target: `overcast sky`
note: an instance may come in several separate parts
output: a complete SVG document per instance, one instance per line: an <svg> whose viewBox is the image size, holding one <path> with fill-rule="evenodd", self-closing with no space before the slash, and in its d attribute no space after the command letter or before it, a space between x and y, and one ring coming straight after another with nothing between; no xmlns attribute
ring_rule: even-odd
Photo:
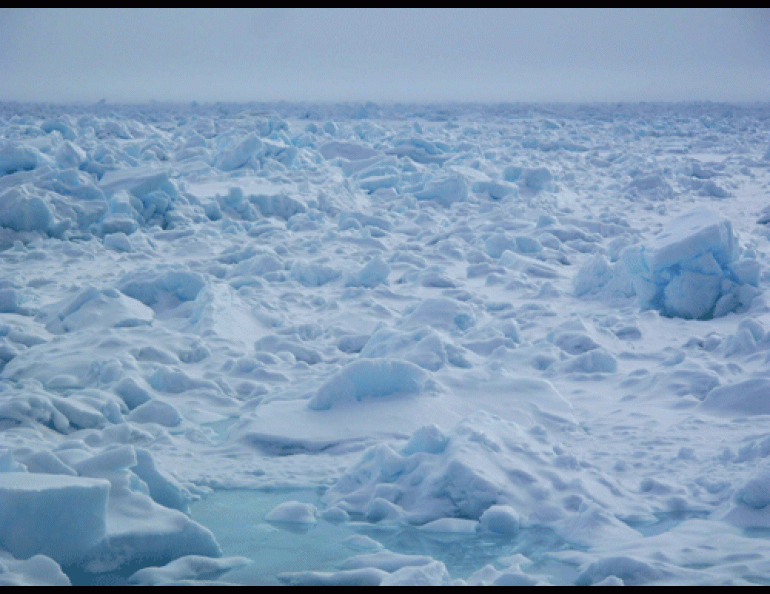
<svg viewBox="0 0 770 594"><path fill-rule="evenodd" d="M0 10L0 100L69 102L74 101L307 101L670 101L693 100L732 101L770 101L770 9L151 9L4 8Z"/></svg>

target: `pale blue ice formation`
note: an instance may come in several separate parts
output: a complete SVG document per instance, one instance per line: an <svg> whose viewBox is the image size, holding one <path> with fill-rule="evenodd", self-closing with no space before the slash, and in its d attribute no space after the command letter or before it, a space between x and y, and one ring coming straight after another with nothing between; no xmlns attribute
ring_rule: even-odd
<svg viewBox="0 0 770 594"><path fill-rule="evenodd" d="M759 262L750 258L739 258L739 248L730 220L707 210L694 210L668 223L650 247L636 247L625 250L621 258L629 272L642 309L656 309L666 316L690 319L711 319L748 306L757 292Z"/></svg>

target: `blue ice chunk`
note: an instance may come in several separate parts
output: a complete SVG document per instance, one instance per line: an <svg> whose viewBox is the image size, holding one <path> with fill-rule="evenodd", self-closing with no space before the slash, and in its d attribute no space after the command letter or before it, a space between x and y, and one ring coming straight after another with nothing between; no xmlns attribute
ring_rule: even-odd
<svg viewBox="0 0 770 594"><path fill-rule="evenodd" d="M666 316L690 319L710 319L748 306L758 291L753 287L758 283L759 263L750 259L738 259L739 248L730 221L708 210L700 209L685 214L670 222L655 239L650 247L634 247L624 250L621 259L630 275L642 309L656 309Z"/></svg>
<svg viewBox="0 0 770 594"><path fill-rule="evenodd" d="M53 216L47 204L41 197L29 194L24 187L12 187L0 196L0 226L19 232L38 231L47 231L53 222Z"/></svg>
<svg viewBox="0 0 770 594"><path fill-rule="evenodd" d="M0 547L18 558L26 558L40 554L48 556L61 564L81 559L106 536L107 503L110 486L108 480L61 475L14 472L0 473Z"/></svg>

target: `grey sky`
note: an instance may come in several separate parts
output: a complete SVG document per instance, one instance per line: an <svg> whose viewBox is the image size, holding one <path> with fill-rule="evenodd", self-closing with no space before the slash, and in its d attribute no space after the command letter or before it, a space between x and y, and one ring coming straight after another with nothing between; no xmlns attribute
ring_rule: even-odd
<svg viewBox="0 0 770 594"><path fill-rule="evenodd" d="M39 101L145 101L149 100L210 101L329 100L422 101L653 101L657 100L770 101L770 9L125 9L0 9L0 100Z"/></svg>

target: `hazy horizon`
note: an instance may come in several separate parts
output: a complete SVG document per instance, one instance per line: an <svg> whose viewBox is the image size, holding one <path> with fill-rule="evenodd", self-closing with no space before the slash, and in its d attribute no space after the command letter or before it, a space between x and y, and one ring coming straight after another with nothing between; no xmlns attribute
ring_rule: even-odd
<svg viewBox="0 0 770 594"><path fill-rule="evenodd" d="M72 103L105 100L112 103L173 102L369 101L403 103L426 102L757 102L770 100L770 10L764 9L45 9L0 9L0 101Z"/></svg>

